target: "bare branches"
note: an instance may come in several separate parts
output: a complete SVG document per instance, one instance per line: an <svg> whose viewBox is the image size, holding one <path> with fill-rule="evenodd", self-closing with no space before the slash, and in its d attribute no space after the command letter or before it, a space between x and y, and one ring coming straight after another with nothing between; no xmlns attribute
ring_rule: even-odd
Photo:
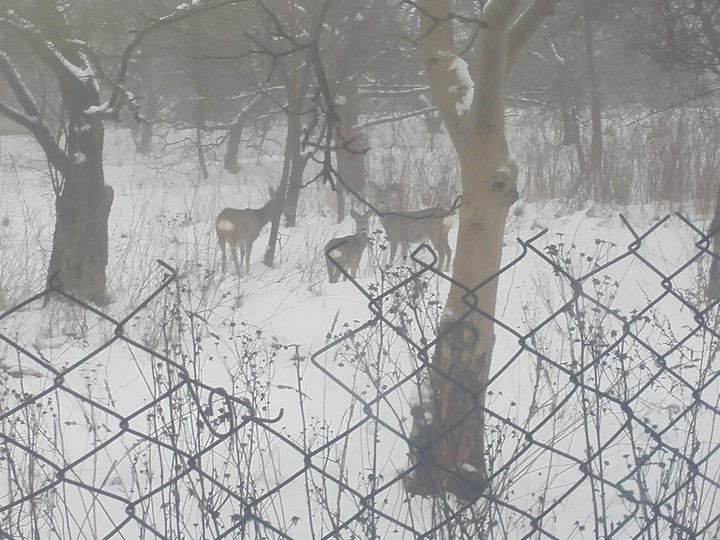
<svg viewBox="0 0 720 540"><path fill-rule="evenodd" d="M18 102L23 108L24 114L0 100L0 113L30 131L46 153L49 161L62 172L67 164L67 157L51 133L50 129L41 120L39 108L28 89L22 82L20 75L12 65L6 54L0 52L0 72L7 81Z"/></svg>
<svg viewBox="0 0 720 540"><path fill-rule="evenodd" d="M558 0L534 0L520 15L515 21L510 28L508 38L508 48L506 64L506 76L522 50L524 50L530 37L535 31L546 17L553 13L554 9L557 4Z"/></svg>
<svg viewBox="0 0 720 540"><path fill-rule="evenodd" d="M445 121L447 129L454 141L459 141L461 137L459 114L456 108L456 96L453 91L454 86L458 81L450 69L455 58L454 33L451 18L451 0L442 0L436 1L424 0L417 3L420 10L420 22L418 46L425 68L433 98Z"/></svg>
<svg viewBox="0 0 720 540"><path fill-rule="evenodd" d="M499 32L503 31L509 27L521 6L524 0L490 0L487 4L484 10L483 18L490 30Z"/></svg>
<svg viewBox="0 0 720 540"><path fill-rule="evenodd" d="M170 14L155 21L144 29L138 32L136 36L126 47L121 58L120 65L112 96L109 102L113 109L117 101L125 98L122 87L127 77L131 58L143 40L152 33L162 27L171 23L177 22L202 13L230 5L242 3L248 0L224 0L208 5L191 6L185 9L178 10Z"/></svg>
<svg viewBox="0 0 720 540"><path fill-rule="evenodd" d="M10 86L10 87L24 111L29 117L38 118L40 114L39 108L27 88L22 84L19 73L12 65L10 59L4 52L0 51L0 71Z"/></svg>

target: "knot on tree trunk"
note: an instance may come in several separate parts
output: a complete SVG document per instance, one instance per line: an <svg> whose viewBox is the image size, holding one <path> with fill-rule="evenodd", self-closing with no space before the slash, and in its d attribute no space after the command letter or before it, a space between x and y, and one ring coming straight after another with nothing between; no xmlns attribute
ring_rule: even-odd
<svg viewBox="0 0 720 540"><path fill-rule="evenodd" d="M452 493L459 499L466 501L476 501L487 488L487 476L485 464L483 427L484 382L488 358L487 350L481 339L481 334L472 320L449 319L443 322L429 378L429 391L411 411L413 426L410 437L410 453L412 468L405 480L405 488L410 495L431 496Z"/></svg>

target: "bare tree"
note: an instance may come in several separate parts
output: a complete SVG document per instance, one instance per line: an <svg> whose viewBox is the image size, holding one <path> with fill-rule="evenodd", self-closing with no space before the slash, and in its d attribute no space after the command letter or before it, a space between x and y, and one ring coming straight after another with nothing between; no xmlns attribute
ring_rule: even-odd
<svg viewBox="0 0 720 540"><path fill-rule="evenodd" d="M415 3L420 17L419 49L436 103L460 161L463 202L459 212L459 229L451 290L446 304L430 376L430 394L422 398L421 409L424 413L414 415L411 455L413 467L405 485L409 493L423 495L451 493L464 500L476 500L486 487L487 479L484 451L484 403L494 341L494 315L505 225L509 208L518 198L516 183L518 170L509 156L505 133L504 94L508 74L532 34L554 9L557 0L503 0L477 1L473 19L462 16L478 33L469 65L456 51L455 26L458 20L453 13L451 0L422 0Z"/></svg>
<svg viewBox="0 0 720 540"><path fill-rule="evenodd" d="M11 88L15 103L0 100L0 113L24 127L32 134L44 151L52 170L56 199L56 224L47 279L55 277L69 292L99 304L107 304L106 281L106 267L108 260L108 219L113 197L113 189L105 185L102 159L104 138L103 119L117 113L127 99L124 93L116 92L110 102L102 103L98 81L103 76L88 50L69 21L73 11L61 8L54 0L36 0L29 2L14 2L0 12L0 27L4 36L0 44L0 72ZM54 85L43 94L31 91L32 67L25 61L26 55L39 61L54 78ZM53 109L61 114L54 126L39 98L50 99L56 96L59 105Z"/></svg>
<svg viewBox="0 0 720 540"><path fill-rule="evenodd" d="M209 6L191 6L186 4L151 22L133 35L124 49L107 38L114 32L118 34L122 31L110 23L98 26L97 21L111 20L114 15L128 16L125 9L113 14L104 12L109 7L82 0L71 2L57 0L9 0L0 6L0 74L11 90L11 94L0 98L0 113L28 130L45 152L56 195L56 222L47 280L62 285L64 289L80 298L101 304L108 303L106 272L108 260L108 221L113 199L113 189L105 184L103 163L104 121L117 118L121 110L129 104L135 106L133 95L124 89L131 58L141 41L159 27L217 7L240 3L244 0L223 0ZM93 41L111 43L109 52L94 46Z"/></svg>

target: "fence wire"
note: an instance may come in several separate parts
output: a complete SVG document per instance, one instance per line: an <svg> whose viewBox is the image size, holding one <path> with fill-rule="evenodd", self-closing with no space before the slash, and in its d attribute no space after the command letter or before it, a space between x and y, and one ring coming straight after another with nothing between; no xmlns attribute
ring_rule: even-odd
<svg viewBox="0 0 720 540"><path fill-rule="evenodd" d="M177 284L176 272L164 263L161 284L127 316L119 320L53 286L2 313L0 323L53 295L108 326L107 340L75 352L74 360L57 366L16 336L0 334L6 346L0 404L0 538L510 538L683 539L720 537L720 384L715 357L718 348L717 301L706 299L701 289L679 284L703 282L697 269L713 258L708 235L682 215L668 216L641 234L622 218L634 241L606 257L578 252L571 243L548 243L545 231L520 242L521 252L493 278L506 279L522 264L533 264L554 280L557 294L523 300L529 330L493 317L498 334L514 347L496 351L484 407L476 401L484 416L488 485L477 501L465 502L450 495L428 499L408 496L404 487L413 465L398 466L394 456L423 451L410 433L411 397L428 383L437 339L417 321L443 309L428 283L452 279L427 262L427 245L413 252L415 265L385 287L366 288L348 276L367 299L372 317L336 333L298 369L298 411L276 410L235 390L209 385L192 365L130 336L128 324ZM143 357L161 383L146 395L114 397L97 391L92 369L99 357L121 346L128 357ZM338 404L354 403L342 427L304 416L302 381L312 369ZM686 227L696 242L688 258L660 265L653 253L667 226ZM656 285L640 291L643 306L622 310L621 284L612 274L624 274L629 264L642 269L643 281ZM367 343L377 337L412 360L401 369L396 358L382 366L368 352ZM77 434L67 403L87 416L85 441L65 441L64 430ZM503 390L522 373L530 383L519 390L526 406L504 398ZM299 438L280 425L285 414L302 427ZM353 451L363 454L362 472L347 464ZM357 373L339 368L347 363L364 372L366 384L358 384ZM25 368L11 369L11 355L21 360ZM454 381L458 392L469 392L463 381ZM252 341L239 341L239 350L253 348ZM196 346L192 358L203 354L203 346Z"/></svg>

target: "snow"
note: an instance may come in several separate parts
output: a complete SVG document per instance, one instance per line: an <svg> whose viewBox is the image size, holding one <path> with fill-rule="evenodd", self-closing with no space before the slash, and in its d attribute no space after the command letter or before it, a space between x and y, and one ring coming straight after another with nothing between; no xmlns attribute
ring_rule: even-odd
<svg viewBox="0 0 720 540"><path fill-rule="evenodd" d="M469 111L473 101L474 93L474 82L472 78L466 61L462 58L452 53L445 52L438 55L440 57L447 57L451 59L448 72L453 74L456 80L455 84L450 86L449 91L457 95L456 110L457 114L461 116L466 115Z"/></svg>
<svg viewBox="0 0 720 540"><path fill-rule="evenodd" d="M225 487L253 481L259 495L279 490L251 511L281 529L295 516L287 535L311 539L310 518L318 538L358 512L358 493L388 499L381 511L422 531L432 526L430 502L417 498L407 501L400 482L384 487L408 468L408 448L398 435L410 433L413 404L428 402L427 387L405 383L384 394L419 365L418 351L386 327L362 326L376 318L363 291L351 282L328 284L322 249L328 239L352 233L352 219L338 225L329 209L333 196L315 183L304 190L298 228L283 228L278 256L273 269L261 264L269 228L255 242L250 273L221 275L213 221L222 207L262 207L283 166L280 148L261 155L245 150L242 173L235 177L215 168L207 181L198 180L191 154L151 158L137 156L127 133L120 130L107 134L106 180L116 190L110 225L110 315L120 321L161 283L165 272L155 261L160 258L178 270L179 280L124 325L120 340L113 325L88 312L38 301L0 321L0 332L22 344L39 362L4 345L0 352L0 382L9 390L0 397L0 416L17 405L18 411L0 423L0 431L18 437L35 425L32 442L43 458L33 461L35 487L53 483L58 467L72 464L65 476L100 490L91 494L70 484L53 506L93 520L84 523L101 537L128 516L123 499L134 500L158 487L172 467L186 467L186 460L147 440L172 441L190 455L203 448L202 468ZM590 398L568 376L573 363L584 361L576 337L542 322L560 310L560 321L570 323L568 304L584 314L586 326L621 332L628 319L665 291L661 277L648 270L648 264L673 277L673 290L685 295L693 291L696 267L681 268L696 250L697 234L677 217L659 223L656 208L640 205L624 209L628 223L640 233L651 230L637 251L580 285L588 297L576 298L571 283L554 274L543 259L551 248L572 264L568 271L591 271L594 262L623 254L636 237L616 212L591 204L572 212L554 203L521 203L512 210L505 238L504 265L523 254L523 260L502 273L496 314L506 327L497 327L486 439L494 449L494 468L510 467L496 482L507 488L505 502L535 516L557 500L541 526L559 538L585 538L574 523L593 529L590 484L586 481L567 497L567 489L583 477L574 458L584 460L596 440L586 440L581 405ZM689 388L658 369L649 345L668 354L667 362L694 384L703 379L696 363L669 349L670 335L686 336L697 316L670 294L648 316L666 324L664 334L653 333L639 319L631 324L638 337L627 351L586 372L608 396L622 397L650 385L633 403L638 417L662 433L668 447L657 449L650 431L636 430L633 441L622 428L628 417L616 401L605 399L593 429L606 438L618 432L616 444L602 455L606 480L642 497L627 470L640 450L682 474L682 462L667 448L685 449L682 414L694 399ZM0 216L8 216L10 225L0 227L0 244L7 255L0 262L0 281L10 306L41 288L52 240L53 190L41 172L43 155L23 137L3 137L0 167ZM379 179L400 177L399 170L434 178L436 170L453 171L437 157L447 155L447 140L435 139L436 152L428 152L416 126L386 134L380 127L369 136L378 152L370 157L371 174ZM434 332L449 285L435 276L427 281L428 309L415 320L407 302L410 292L383 297L384 316L406 327L417 344ZM252 401L255 416L280 421L243 427L235 438L213 438L193 403L234 410L236 423L249 411L238 401L230 403L207 389L223 388L232 396ZM387 291L409 273L383 273L383 235L376 233L361 262L357 280L363 290ZM608 518L618 521L637 507L608 485ZM180 489L188 537L202 537L190 524L201 522L195 498ZM246 509L233 499L218 504L219 522L229 528ZM503 517L513 539L529 532L532 526L521 514L507 510ZM713 434L699 443L708 458L700 467L713 480L720 460L710 449L718 442ZM164 501L151 497L136 510L159 525ZM38 395L36 418L21 421L23 394ZM161 398L172 384L183 385L182 370L205 386L181 386L174 400ZM381 537L414 538L407 529L393 535L393 523L377 518ZM215 486L189 467L187 489ZM704 433L712 433L713 415L704 410L695 418ZM527 443L526 431L537 441L557 441L558 454ZM597 294L618 313L594 313L591 300ZM648 489L661 489L660 476L644 468ZM468 67L458 58L451 64L460 84ZM164 363L134 342L168 356L179 368ZM702 353L704 336L691 335L686 344ZM0 482L0 507L6 503L7 474ZM16 448L11 457L29 470L29 462ZM116 340L89 360L85 357L108 339ZM718 388L707 374L704 399ZM352 490L340 488L330 477L340 477ZM408 205L419 207L418 194L412 193ZM702 508L711 515L714 503L709 499ZM416 410L431 423L431 410ZM100 500L102 512L87 512ZM228 422L219 422L213 429L227 430ZM56 372L65 369L60 390ZM475 473L475 466L465 463L460 468Z"/></svg>
<svg viewBox="0 0 720 540"><path fill-rule="evenodd" d="M84 83L91 81L95 84L93 71L88 64L84 66L78 66L70 61L58 50L53 42L46 41L45 45L50 52L54 54L61 63L75 78Z"/></svg>
<svg viewBox="0 0 720 540"><path fill-rule="evenodd" d="M85 109L85 114L91 115L98 114L104 114L110 110L110 102L106 101L106 102L99 105L94 105Z"/></svg>

